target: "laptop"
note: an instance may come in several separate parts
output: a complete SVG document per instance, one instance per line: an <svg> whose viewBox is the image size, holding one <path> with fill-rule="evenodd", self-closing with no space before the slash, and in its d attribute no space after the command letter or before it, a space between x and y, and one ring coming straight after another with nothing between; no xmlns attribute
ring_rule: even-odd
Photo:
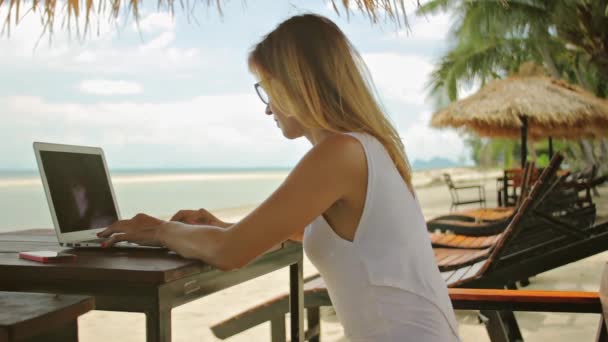
<svg viewBox="0 0 608 342"><path fill-rule="evenodd" d="M103 150L97 147L79 146L34 142L33 145L40 174L57 237L61 246L76 247L101 247L101 243L107 240L98 238L96 234L102 231L111 224L120 219L120 215L104 155ZM135 244L122 242L115 245L119 247L145 247Z"/></svg>

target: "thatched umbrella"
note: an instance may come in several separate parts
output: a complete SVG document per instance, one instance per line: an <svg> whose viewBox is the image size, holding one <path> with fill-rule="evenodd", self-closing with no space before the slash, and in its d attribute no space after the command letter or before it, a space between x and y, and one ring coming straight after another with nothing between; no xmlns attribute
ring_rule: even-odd
<svg viewBox="0 0 608 342"><path fill-rule="evenodd" d="M522 168L527 156L527 138L536 139L550 137L564 138L599 137L608 136L608 102L579 87L563 81L544 76L525 76L525 72L519 74L490 82L476 93L464 99L452 103L432 116L431 125L437 127L469 128L481 136L496 137L522 137ZM550 154L552 154L552 142L550 138Z"/></svg>

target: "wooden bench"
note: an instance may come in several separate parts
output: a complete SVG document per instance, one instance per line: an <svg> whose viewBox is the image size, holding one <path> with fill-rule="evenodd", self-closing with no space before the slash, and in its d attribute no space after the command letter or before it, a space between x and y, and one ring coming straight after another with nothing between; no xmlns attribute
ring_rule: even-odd
<svg viewBox="0 0 608 342"><path fill-rule="evenodd" d="M35 293L7 292L0 292L0 342L15 342L19 341L36 342L61 342L78 341L77 317L93 309L95 305L93 297L73 295L62 295Z"/></svg>
<svg viewBox="0 0 608 342"><path fill-rule="evenodd" d="M487 326L489 334L497 336L504 327L495 326L493 317L503 311L590 313L602 313L602 306L598 292L552 291L517 290L484 289L448 288L449 295L455 310L480 310L482 319ZM288 294L285 293L261 305L253 307L214 325L211 329L215 336L221 339L225 339L245 330L266 322L271 322L271 330L272 342L285 342L285 315L288 311ZM305 339L318 342L321 330L319 315L319 307L324 306L331 306L331 301L322 278L318 277L309 279L305 284L304 302L308 319ZM603 282L606 283L606 269ZM494 337L492 341L500 339Z"/></svg>

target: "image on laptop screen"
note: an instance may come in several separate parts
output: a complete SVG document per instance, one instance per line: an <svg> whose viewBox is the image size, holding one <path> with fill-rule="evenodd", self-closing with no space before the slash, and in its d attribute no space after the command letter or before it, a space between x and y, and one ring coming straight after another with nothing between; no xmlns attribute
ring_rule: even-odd
<svg viewBox="0 0 608 342"><path fill-rule="evenodd" d="M106 227L116 221L118 217L114 204L110 187L101 155L65 152L45 151L40 151L40 155L59 226L62 233L66 233L90 229Z"/></svg>

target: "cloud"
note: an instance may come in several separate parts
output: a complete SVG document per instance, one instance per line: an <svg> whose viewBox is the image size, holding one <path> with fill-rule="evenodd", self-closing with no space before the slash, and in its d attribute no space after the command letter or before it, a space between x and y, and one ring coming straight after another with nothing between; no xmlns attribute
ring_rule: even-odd
<svg viewBox="0 0 608 342"><path fill-rule="evenodd" d="M134 82L120 80L118 81L97 79L99 80L86 80L80 83L78 88L81 92L90 94L103 95L121 95L138 94L143 92L143 88L141 84Z"/></svg>
<svg viewBox="0 0 608 342"><path fill-rule="evenodd" d="M428 160L437 157L445 158L457 161L462 157L466 157L467 149L463 141L455 130L440 130L430 127L431 112L424 112L417 116L417 121L401 133L410 162L416 159L423 160Z"/></svg>
<svg viewBox="0 0 608 342"><path fill-rule="evenodd" d="M450 18L448 14L439 14L432 16L411 16L409 19L409 28L404 28L388 34L387 39L405 42L423 42L427 43L433 41L440 41L446 39L450 28Z"/></svg>
<svg viewBox="0 0 608 342"><path fill-rule="evenodd" d="M145 43L139 47L140 51L147 52L157 50L164 49L170 46L174 42L175 38L175 33L172 31L168 31L162 33L149 42Z"/></svg>
<svg viewBox="0 0 608 342"><path fill-rule="evenodd" d="M48 35L41 37L44 28L36 13L29 13L11 32L10 37L0 37L0 63L28 69L39 67L49 70L83 73L149 74L150 70L165 71L188 74L187 70L204 65L205 59L198 48L176 46L176 26L169 13L152 13L141 17L141 32L134 26L119 27L118 23L122 22L124 18L117 18L114 22L107 20L93 19L87 35L81 41L75 34L71 36L62 30L58 30L49 41ZM6 16L7 6L0 7L0 17ZM78 25L82 31L85 19L81 18ZM63 16L57 13L58 18ZM66 7L58 5L58 8Z"/></svg>
<svg viewBox="0 0 608 342"><path fill-rule="evenodd" d="M155 13L151 13L140 19L139 23L139 27L134 23L133 30L137 31L138 29L145 33L156 32L173 31L175 28L175 21L170 13L160 12Z"/></svg>
<svg viewBox="0 0 608 342"><path fill-rule="evenodd" d="M0 98L0 105L4 114L0 119L0 133L7 143L0 145L0 153L2 165L18 167L35 167L30 145L34 141L42 141L104 147L111 167L116 168L127 167L152 168L175 167L230 167L293 166L311 146L306 140L286 141L272 119L263 113L264 109L256 95L239 93L213 96L201 96L182 101L156 103L152 102L106 101L91 104L67 102L57 103L47 101L39 97L21 96ZM398 126L410 160L443 157L457 161L466 151L464 143L454 130L437 130L429 127L430 111L422 111L417 115L411 115L411 124Z"/></svg>
<svg viewBox="0 0 608 342"><path fill-rule="evenodd" d="M2 164L20 167L34 166L30 147L33 141L42 141L104 147L113 167L172 167L229 166L233 167L256 166L285 166L294 165L310 146L304 139L287 143L270 116L265 115L263 105L254 94L228 94L214 96L201 96L182 101L160 103L123 101L117 102L104 101L92 104L67 102L57 103L47 101L39 97L19 96L0 98L0 106L3 110L3 115L0 119L0 134L11 143L0 145L0 154L4 160Z"/></svg>
<svg viewBox="0 0 608 342"><path fill-rule="evenodd" d="M453 130L438 130L430 127L431 112L430 104L426 102L426 85L433 69L433 64L430 57L416 55L393 53L363 54L363 58L367 64L381 98L386 99L385 104L404 141L406 150L411 161L418 159L427 160L437 156L457 161L461 156L465 155L467 150L461 137Z"/></svg>
<svg viewBox="0 0 608 342"><path fill-rule="evenodd" d="M31 58L35 55L45 57L62 55L72 46L83 45L86 38L86 44L98 44L112 39L117 33L116 25L107 20L91 18L91 22L85 34L86 21L83 15L77 19L71 18L70 32L64 32L59 21L55 23L55 29L62 34L54 33L52 38L41 21L41 14L39 7L37 12L30 11L20 17L19 24L11 26L10 35L0 36L0 56L0 60L12 57L16 60L23 58ZM67 6L62 1L58 1L56 17L61 18L66 17ZM5 18L8 13L8 3L0 6L0 17Z"/></svg>
<svg viewBox="0 0 608 342"><path fill-rule="evenodd" d="M373 78L374 82L382 96L389 99L395 99L401 102L416 105L421 105L425 103L425 86L433 66L429 59L415 55L407 55L395 53L369 53L363 54L363 58L367 65Z"/></svg>
<svg viewBox="0 0 608 342"><path fill-rule="evenodd" d="M104 95L146 95L128 97L130 101L118 101L111 97L99 97L97 103L84 103L77 92L61 92L51 89L15 90L7 94L32 94L36 96L0 97L0 132L6 143L0 146L0 165L34 166L30 143L35 140L104 146L114 167L228 166L293 165L309 147L307 141L286 142L253 93L240 94L241 80L235 71L235 46L251 44L241 41L242 27L247 27L247 34L259 38L249 17L223 31L204 26L204 33L213 32L212 39L203 39L196 29L184 28L167 13L142 13L139 32L132 22L120 27L102 20L100 35L94 34L84 41L70 40L63 30L55 34L51 47L44 38L36 50L32 50L42 30L35 16L28 16L12 34L10 39L0 39L0 64L12 69L33 70L26 76L34 83L42 74L63 75L57 81L89 94ZM366 26L343 24L361 37L361 46L374 53L362 53L379 92L405 141L410 157L426 159L436 155L457 157L462 152L463 144L455 132L429 129L425 87L433 62L414 47L377 38L388 33L383 30L370 32ZM433 18L414 18L414 7L407 10L413 32L433 46L440 45L439 35L446 29ZM174 86L167 88L167 96L155 97L153 91L163 92L165 83L192 76L195 82L173 82ZM191 96L211 91L227 93L223 95ZM409 40L414 38L395 35L392 29L393 39ZM246 75L244 63L239 64ZM201 49L204 44L211 49Z"/></svg>

